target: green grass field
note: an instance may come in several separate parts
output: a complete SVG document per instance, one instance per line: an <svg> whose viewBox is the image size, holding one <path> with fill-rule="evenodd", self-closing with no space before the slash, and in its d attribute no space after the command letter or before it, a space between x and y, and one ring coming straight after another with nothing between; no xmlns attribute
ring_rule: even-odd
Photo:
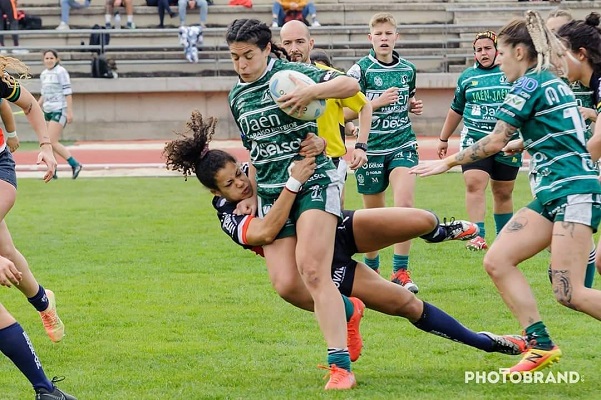
<svg viewBox="0 0 601 400"><path fill-rule="evenodd" d="M27 258L39 282L56 292L59 312L66 326L66 337L59 345L49 342L38 315L18 290L1 288L0 300L27 330L48 375L65 375L60 387L82 400L193 399L438 399L597 398L601 345L598 339L599 322L555 303L546 272L549 256L546 252L523 264L523 270L531 282L548 329L565 354L552 371L578 371L583 381L573 384L464 384L464 371L497 371L518 361L518 357L484 353L417 330L405 320L367 311L362 326L365 347L361 359L353 366L359 385L355 391L334 393L324 391L323 371L316 366L325 363L325 344L312 315L283 302L271 288L262 259L236 246L221 232L210 203L211 196L195 179L171 178L112 178L108 179L60 179L49 184L33 179L21 179L17 204L7 218L16 245ZM472 329L517 334L521 329L507 310L481 265L482 253L470 253L458 242L431 245L415 240L411 254L413 276L420 289L419 297L444 309ZM436 211L441 216L464 218L463 183L459 173L418 180L416 206ZM33 391L23 376L5 357L0 363L0 399L34 399ZM524 176L520 176L515 196L516 208L526 204L531 196ZM347 208L361 206L352 176L347 187ZM391 249L382 252L383 272L387 277L391 267ZM487 222L489 241L494 235L492 215Z"/></svg>

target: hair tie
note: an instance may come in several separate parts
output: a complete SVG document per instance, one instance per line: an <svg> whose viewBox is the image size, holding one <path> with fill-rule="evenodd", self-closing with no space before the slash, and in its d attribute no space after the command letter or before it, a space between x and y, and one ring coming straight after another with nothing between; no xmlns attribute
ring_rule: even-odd
<svg viewBox="0 0 601 400"><path fill-rule="evenodd" d="M204 158L208 152L209 150L209 148L208 143L202 150L200 154L200 159Z"/></svg>

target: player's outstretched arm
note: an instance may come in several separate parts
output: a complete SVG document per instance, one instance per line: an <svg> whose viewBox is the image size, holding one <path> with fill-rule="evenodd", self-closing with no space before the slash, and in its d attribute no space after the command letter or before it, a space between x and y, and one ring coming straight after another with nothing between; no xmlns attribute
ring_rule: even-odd
<svg viewBox="0 0 601 400"><path fill-rule="evenodd" d="M308 157L294 163L290 170L290 177L285 188L264 218L252 218L246 232L246 240L248 245L255 246L267 245L274 241L288 219L291 209L302 184L308 180L313 174L315 170L315 158Z"/></svg>

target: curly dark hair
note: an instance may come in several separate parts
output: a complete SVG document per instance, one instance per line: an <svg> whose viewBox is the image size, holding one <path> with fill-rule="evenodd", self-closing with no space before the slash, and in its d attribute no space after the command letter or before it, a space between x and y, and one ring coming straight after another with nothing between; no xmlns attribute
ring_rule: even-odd
<svg viewBox="0 0 601 400"><path fill-rule="evenodd" d="M216 173L221 169L229 162L236 163L236 159L230 154L221 150L209 150L209 144L212 139L217 121L216 117L211 117L205 122L202 115L198 110L194 110L186 124L186 129L182 132L176 132L178 138L166 144L162 154L166 160L166 167L171 170L182 172L185 177L195 174L201 184L210 189L218 190L215 178Z"/></svg>

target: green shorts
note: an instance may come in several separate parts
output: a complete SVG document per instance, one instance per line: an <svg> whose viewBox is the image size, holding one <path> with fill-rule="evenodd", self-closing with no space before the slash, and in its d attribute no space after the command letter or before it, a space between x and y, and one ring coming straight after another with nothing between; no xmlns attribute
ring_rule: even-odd
<svg viewBox="0 0 601 400"><path fill-rule="evenodd" d="M398 167L410 168L419 164L419 159L416 146L413 146L401 149L394 153L376 156L372 155L368 156L368 162L359 169L355 171L355 175L357 182L357 189L360 194L377 194L385 191L389 184L389 176L391 171Z"/></svg>
<svg viewBox="0 0 601 400"><path fill-rule="evenodd" d="M52 121L56 122L60 124L64 127L66 124L67 120L66 113L66 109L64 109L60 111L50 112L44 112L44 115L45 121Z"/></svg>
<svg viewBox="0 0 601 400"><path fill-rule="evenodd" d="M292 208L288 219L276 237L276 239L279 239L296 235L296 222L300 217L303 212L314 209L321 210L334 215L341 219L340 185L337 179L336 170L330 170L326 174L331 176L326 177L316 174L305 183L296 198ZM264 218L278 198L258 196L258 216Z"/></svg>
<svg viewBox="0 0 601 400"><path fill-rule="evenodd" d="M594 234L597 230L598 226L601 221L601 194L574 194L556 199L544 205L536 198L530 203L526 207L534 211L552 222L558 222L562 221L582 224L591 227Z"/></svg>

